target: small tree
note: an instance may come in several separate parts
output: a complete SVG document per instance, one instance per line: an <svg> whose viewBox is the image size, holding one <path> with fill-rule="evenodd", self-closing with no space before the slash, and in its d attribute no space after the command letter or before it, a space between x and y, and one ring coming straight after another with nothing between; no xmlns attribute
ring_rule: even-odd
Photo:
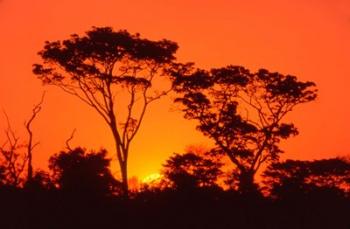
<svg viewBox="0 0 350 229"><path fill-rule="evenodd" d="M282 152L278 145L281 139L286 139L298 133L293 124L283 122L284 117L297 105L311 101L316 98L316 90L313 82L301 82L295 76L273 73L263 69L255 73L251 73L248 69L238 66L230 66L209 71L201 70L191 70L188 65L182 65L172 74L176 77L173 83L181 96L174 101L182 103L186 119L198 120L197 128L205 135L213 139L216 145L215 152L226 155L235 166L239 182L239 189L243 192L255 191L254 178L255 174L263 163L275 161Z"/></svg>
<svg viewBox="0 0 350 229"><path fill-rule="evenodd" d="M67 93L75 96L98 112L111 130L115 142L116 154L120 168L125 196L128 192L128 182L127 169L130 145L139 129L149 104L158 99L169 92L171 88L156 90L158 78L167 74L175 59L174 55L178 47L176 43L167 40L155 41L140 38L139 34L133 35L124 30L114 31L108 27L98 28L94 27L83 36L72 35L70 39L46 43L43 50L39 52L44 64L35 64L33 71L44 84L54 85L59 87Z"/></svg>
<svg viewBox="0 0 350 229"><path fill-rule="evenodd" d="M178 189L187 189L203 187L213 187L218 185L218 178L222 173L221 168L222 164L218 161L205 155L203 156L191 152L183 154L173 154L166 162L163 166L163 170L162 174L164 175L163 182L167 183L171 187Z"/></svg>
<svg viewBox="0 0 350 229"><path fill-rule="evenodd" d="M1 177L2 181L1 182L3 185L16 187L23 184L24 180L23 176L28 160L28 156L24 149L28 146L26 144L21 142L19 137L15 133L11 126L8 118L6 114L5 114L8 124L8 126L5 131L5 142L1 145L0 150L0 167Z"/></svg>
<svg viewBox="0 0 350 229"><path fill-rule="evenodd" d="M114 179L109 169L110 159L106 158L107 151L103 150L99 152L86 153L84 149L80 148L77 148L68 152L61 152L52 156L49 160L49 167L53 174L52 177L54 181L62 191L72 194L82 195L83 194L101 196L111 195L116 189L119 183Z"/></svg>
<svg viewBox="0 0 350 229"><path fill-rule="evenodd" d="M40 143L38 142L33 142L33 135L32 124L38 114L41 110L44 99L45 93L43 93L40 102L34 105L31 116L30 116L28 121L24 123L28 136L27 141L20 141L20 139L15 133L10 124L10 121L6 113L4 113L7 123L7 127L5 130L5 141L0 147L0 161L3 173L4 174L5 183L12 186L17 186L23 184L24 180L28 185L32 181L33 177L33 165L32 167L33 152L34 148ZM25 180L23 177L24 172L25 174L25 169L27 169L26 174L27 178Z"/></svg>

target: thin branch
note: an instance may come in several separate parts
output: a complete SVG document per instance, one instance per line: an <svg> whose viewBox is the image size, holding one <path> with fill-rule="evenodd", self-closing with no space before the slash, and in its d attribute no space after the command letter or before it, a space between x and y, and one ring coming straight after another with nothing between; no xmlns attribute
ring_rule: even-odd
<svg viewBox="0 0 350 229"><path fill-rule="evenodd" d="M0 152L4 159L6 175L5 179L8 184L10 185L17 186L20 182L20 177L22 173L23 172L28 159L27 155L24 155L20 161L19 162L20 157L20 153L17 151L21 148L25 146L26 145L19 144L19 139L15 134L12 128L10 123L9 118L5 111L4 110L4 115L7 121L7 128L5 131L6 138L7 138L4 144L0 148Z"/></svg>
<svg viewBox="0 0 350 229"><path fill-rule="evenodd" d="M76 131L76 128L74 128L69 138L65 141L66 149L70 150L68 151L73 151L73 150L70 145L70 141L74 138L74 135Z"/></svg>

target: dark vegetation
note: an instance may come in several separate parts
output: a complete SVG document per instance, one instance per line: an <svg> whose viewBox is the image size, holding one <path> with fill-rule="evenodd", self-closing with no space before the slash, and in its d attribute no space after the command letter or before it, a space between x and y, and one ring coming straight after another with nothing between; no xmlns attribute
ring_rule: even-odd
<svg viewBox="0 0 350 229"><path fill-rule="evenodd" d="M241 66L230 66L208 70L195 68L193 63L177 63L174 55L178 47L176 43L167 40L151 41L124 31L115 31L110 28L93 28L83 36L73 35L69 40L48 42L39 54L44 62L34 65L34 73L46 84L58 86L68 93L77 97L98 112L110 129L115 141L115 156L118 162L121 177L114 177L110 170L111 160L104 149L89 152L83 148L71 148L69 142L73 135L66 142L67 149L49 157L49 171L36 170L32 165L35 144L31 126L41 109L43 100L35 106L25 126L28 134L27 140L23 141L14 132L7 117L8 127L5 131L5 141L0 148L0 228L219 228L291 228L325 228L350 229L350 158L333 158L309 161L291 160L279 160L283 152L279 147L279 142L299 133L293 123L285 122L285 117L294 107L315 100L317 91L314 82L301 82L294 76L277 73L262 69L254 73ZM140 127L149 104L172 92L176 96L175 103L180 105L186 119L195 120L199 131L214 141L215 147L202 153L189 151L182 154L174 153L164 163L161 178L154 182L142 185L137 189L129 191L127 169L130 144ZM168 80L168 88L155 88L158 77ZM124 116L116 112L123 108L117 94L127 101Z"/></svg>

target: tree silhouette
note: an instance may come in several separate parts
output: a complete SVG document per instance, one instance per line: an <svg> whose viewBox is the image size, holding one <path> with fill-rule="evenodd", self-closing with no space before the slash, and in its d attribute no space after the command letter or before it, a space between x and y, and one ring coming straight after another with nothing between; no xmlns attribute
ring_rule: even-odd
<svg viewBox="0 0 350 229"><path fill-rule="evenodd" d="M332 158L328 159L309 161L291 160L287 160L283 162L277 162L269 165L263 174L264 182L272 196L282 198L299 194L311 194L316 191L325 190L344 192L350 192L350 163L348 160L340 158Z"/></svg>
<svg viewBox="0 0 350 229"><path fill-rule="evenodd" d="M221 168L222 164L218 161L214 159L207 156L203 156L190 152L183 154L173 154L166 162L163 166L163 170L162 174L164 175L163 181L169 186L177 190L190 189L202 187L212 187L217 186L218 178L222 173Z"/></svg>
<svg viewBox="0 0 350 229"><path fill-rule="evenodd" d="M28 136L27 141L20 141L20 138L16 134L10 123L9 118L5 111L4 113L7 123L7 127L4 132L5 132L5 141L0 147L0 160L4 182L11 186L16 186L21 185L25 182L30 183L33 177L33 168L32 164L33 152L34 148L40 143L38 142L33 142L33 135L32 124L35 119L40 111L41 111L45 93L43 93L40 102L34 105L31 116L30 115L29 120L24 123ZM25 172L25 169L27 169L26 180L23 176Z"/></svg>
<svg viewBox="0 0 350 229"><path fill-rule="evenodd" d="M118 189L119 182L114 179L109 169L110 159L105 158L107 153L104 149L95 153L87 153L81 148L77 148L72 151L56 154L49 159L49 167L53 174L52 177L58 188L66 193L81 195L86 195L103 196L110 195Z"/></svg>
<svg viewBox="0 0 350 229"><path fill-rule="evenodd" d="M28 189L35 190L35 191L42 190L51 190L55 189L55 185L53 181L52 181L49 173L43 170L36 170L33 174L31 181L29 183L27 182L25 187Z"/></svg>
<svg viewBox="0 0 350 229"><path fill-rule="evenodd" d="M32 167L33 149L40 143L36 142L34 144L33 139L33 135L32 126L31 128L32 123L35 119L40 111L41 111L44 100L45 93L43 93L41 99L41 100L38 104L34 105L33 109L32 110L32 114L29 119L25 124L26 129L28 134L27 153L28 160L27 171L27 181L25 181L29 183L32 181L33 177L33 165Z"/></svg>
<svg viewBox="0 0 350 229"><path fill-rule="evenodd" d="M7 127L4 132L5 132L5 139L4 143L0 147L0 166L2 183L8 186L16 187L21 185L25 181L24 176L25 169L28 162L28 155L25 151L27 144L22 142L13 129L10 124L9 118L5 112L5 116L7 121Z"/></svg>
<svg viewBox="0 0 350 229"><path fill-rule="evenodd" d="M254 177L261 165L265 162L275 161L283 151L277 145L282 140L298 133L293 124L282 122L286 115L297 105L314 100L316 96L315 84L311 82L301 82L294 76L275 73L262 69L255 73L251 73L248 69L238 66L229 66L208 71L198 69L194 71L191 65L180 65L177 70L173 72L175 88L180 95L175 101L182 104L186 119L198 120L197 129L215 141L217 153L227 155L231 162L235 165L239 182L239 189L243 192L255 191Z"/></svg>
<svg viewBox="0 0 350 229"><path fill-rule="evenodd" d="M140 127L148 105L169 92L172 88L154 88L160 78L164 78L175 59L174 55L178 47L176 43L167 40L153 41L141 38L138 34L133 35L124 30L116 31L109 27L99 28L95 27L82 36L74 34L70 39L46 43L43 50L39 52L44 64L34 64L33 71L44 84L54 85L59 87L69 94L74 95L98 112L110 128L115 142L116 154L121 172L125 196L128 191L128 181L127 170L130 145Z"/></svg>

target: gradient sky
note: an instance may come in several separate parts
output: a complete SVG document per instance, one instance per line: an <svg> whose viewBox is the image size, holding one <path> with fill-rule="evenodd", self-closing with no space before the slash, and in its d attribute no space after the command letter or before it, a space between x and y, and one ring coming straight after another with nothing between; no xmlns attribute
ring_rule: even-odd
<svg viewBox="0 0 350 229"><path fill-rule="evenodd" d="M319 97L316 102L299 106L288 118L299 127L300 135L289 140L282 145L286 152L283 157L287 158L309 159L350 155L350 87L350 0L240 0L137 0L63 0L59 1L37 0L0 0L0 108L6 110L13 126L19 136L25 136L23 122L29 117L33 104L39 101L42 91L47 90L44 108L33 125L35 137L41 143L35 151L34 162L36 167L45 168L50 155L64 149L64 143L73 129L78 129L72 145L95 149L104 147L113 153L113 140L106 126L97 114L78 100L53 87L43 87L31 72L32 64L40 60L36 53L42 49L45 40L55 40L66 39L72 33L82 33L94 26L111 26L117 29L126 29L132 33L140 32L143 37L155 40L165 38L175 41L179 44L178 58L182 61L194 61L200 67L206 68L223 66L229 64L242 65L253 70L263 67L273 71L295 75L302 79L316 82L319 90ZM152 105L146 116L141 130L135 139L131 151L129 168L131 176L135 175L141 177L157 172L166 158L173 152L183 152L188 145L209 145L209 141L194 129L194 123L183 119L181 113L170 103L171 99L164 99ZM4 117L0 114L0 131L7 127Z"/></svg>

